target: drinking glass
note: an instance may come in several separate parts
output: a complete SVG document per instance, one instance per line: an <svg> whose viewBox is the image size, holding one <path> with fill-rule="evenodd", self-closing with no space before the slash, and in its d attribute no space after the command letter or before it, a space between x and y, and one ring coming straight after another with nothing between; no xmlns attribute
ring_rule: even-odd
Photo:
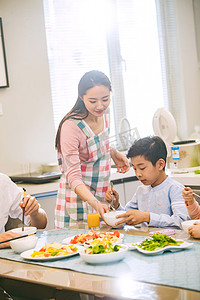
<svg viewBox="0 0 200 300"><path fill-rule="evenodd" d="M96 204L95 206L97 207L93 208L90 204L89 206L88 202L86 203L87 213L87 218L88 228L91 229L96 230L100 230L100 222L98 208L98 203L96 200Z"/></svg>

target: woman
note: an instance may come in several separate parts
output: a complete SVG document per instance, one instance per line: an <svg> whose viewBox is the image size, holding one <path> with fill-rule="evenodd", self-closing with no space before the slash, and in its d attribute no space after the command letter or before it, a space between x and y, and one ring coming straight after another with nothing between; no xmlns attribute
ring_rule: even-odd
<svg viewBox="0 0 200 300"><path fill-rule="evenodd" d="M105 193L109 185L110 176L111 156L118 169L118 172L124 172L128 171L130 167L127 158L119 152L114 149L109 147L109 127L110 125L108 108L110 103L111 84L107 76L103 73L99 71L89 71L81 79L78 85L78 98L74 106L71 110L61 121L57 132L55 145L58 153L58 161L63 175L62 175L58 192L55 216L55 224L56 228L60 228L77 224L86 221L86 202L98 211L102 218L104 213L108 211L108 207L105 200Z"/></svg>

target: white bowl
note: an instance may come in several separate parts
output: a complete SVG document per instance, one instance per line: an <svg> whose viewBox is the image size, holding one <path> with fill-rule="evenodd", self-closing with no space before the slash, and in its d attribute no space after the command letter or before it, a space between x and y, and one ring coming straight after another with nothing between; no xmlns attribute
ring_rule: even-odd
<svg viewBox="0 0 200 300"><path fill-rule="evenodd" d="M111 211L113 212L106 213L104 214L104 218L106 223L114 228L119 228L124 226L124 224L121 224L116 226L115 224L120 221L124 219L125 218L117 218L116 220L116 216L125 213L125 211Z"/></svg>
<svg viewBox="0 0 200 300"><path fill-rule="evenodd" d="M189 234L188 229L190 227L196 222L200 223L200 220L187 220L189 221L185 221L181 223L183 230L188 234Z"/></svg>
<svg viewBox="0 0 200 300"><path fill-rule="evenodd" d="M38 239L38 237L34 235L30 235L32 236L29 236L18 239L11 241L10 240L10 245L13 250L18 253L20 253L30 249L32 249L36 246Z"/></svg>
<svg viewBox="0 0 200 300"><path fill-rule="evenodd" d="M24 227L24 231L22 231L22 227L20 227L16 228L10 230L20 235L24 235L31 234L35 233L37 230L37 228L35 227Z"/></svg>
<svg viewBox="0 0 200 300"><path fill-rule="evenodd" d="M125 257L126 253L127 249L128 251L128 246L123 244L121 244L121 248L122 247L118 252L107 253L99 254L86 254L85 252L85 248L83 247L82 246L79 250L80 257L86 262L92 264L102 264L114 262L121 260Z"/></svg>

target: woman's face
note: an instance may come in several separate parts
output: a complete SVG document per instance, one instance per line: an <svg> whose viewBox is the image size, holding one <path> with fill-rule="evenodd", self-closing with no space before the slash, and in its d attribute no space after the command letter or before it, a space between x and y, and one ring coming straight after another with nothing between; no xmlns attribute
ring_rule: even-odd
<svg viewBox="0 0 200 300"><path fill-rule="evenodd" d="M96 117L100 117L104 114L110 103L110 93L109 88L103 85L98 85L94 87L88 90L87 89L86 95L83 96L82 100L83 100L87 110L88 110L89 114L91 114Z"/></svg>

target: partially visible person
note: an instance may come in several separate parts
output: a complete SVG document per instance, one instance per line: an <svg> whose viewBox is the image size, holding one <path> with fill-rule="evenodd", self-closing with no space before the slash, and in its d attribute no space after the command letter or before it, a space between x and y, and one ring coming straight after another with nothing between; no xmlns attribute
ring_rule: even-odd
<svg viewBox="0 0 200 300"><path fill-rule="evenodd" d="M12 239L12 238L16 238L16 237L20 236L20 235L16 233L11 231L12 230L8 230L8 231L1 233L0 234L0 242L1 242ZM5 243L0 244L0 248L10 247L8 246L10 246L9 242Z"/></svg>
<svg viewBox="0 0 200 300"><path fill-rule="evenodd" d="M5 232L5 226L7 222L9 217L14 218L18 218L22 221L22 212L23 214L22 207L26 208L25 209L25 216L24 221L25 225L29 226L29 225L37 227L39 229L44 229L47 224L47 217L45 212L40 206L38 202L35 197L28 195L23 199L23 189L17 186L7 175L0 173L0 231L1 237L5 238L5 240L17 236L10 232Z"/></svg>
<svg viewBox="0 0 200 300"><path fill-rule="evenodd" d="M112 195L114 193L114 205L117 210L126 210L126 212L119 215L116 218L124 217L124 220L116 223L116 225L125 223L129 225L134 225L146 222L149 226L156 227L172 227L181 228L181 222L190 219L186 209L182 195L183 186L178 182L167 176L165 170L167 151L166 146L163 140L157 136L145 137L134 142L128 152L127 157L131 158L131 162L136 175L143 185L139 186L138 187L131 201L126 204L125 209L119 204L119 195L114 191L109 188L106 194L106 200L111 203Z"/></svg>
<svg viewBox="0 0 200 300"><path fill-rule="evenodd" d="M200 238L200 207L194 196L193 191L190 187L185 187L183 191L182 190L182 195L185 201L186 206L191 219L195 219L193 220L199 219L199 222L195 222L193 226L189 227L188 231L191 236L195 238Z"/></svg>
<svg viewBox="0 0 200 300"><path fill-rule="evenodd" d="M127 158L118 151L110 147L109 142L110 120L109 107L110 103L111 83L107 76L103 73L97 70L93 70L84 74L80 80L78 86L78 95L77 100L74 106L64 117L61 121L57 132L55 145L58 153L58 160L62 174L58 191L55 213L55 224L56 228L66 227L86 222L87 218L86 211L86 202L98 211L102 218L104 213L109 211L108 206L105 200L105 194L110 183L110 177L111 157L117 167L117 171L124 173L129 170L130 166Z"/></svg>

